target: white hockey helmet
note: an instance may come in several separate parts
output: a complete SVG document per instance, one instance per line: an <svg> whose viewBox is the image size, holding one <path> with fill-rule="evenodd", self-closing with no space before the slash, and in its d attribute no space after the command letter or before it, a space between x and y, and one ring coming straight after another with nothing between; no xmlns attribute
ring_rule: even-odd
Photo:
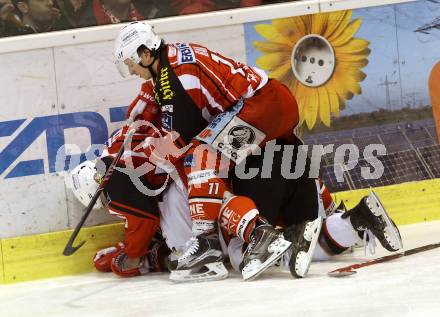
<svg viewBox="0 0 440 317"><path fill-rule="evenodd" d="M83 205L87 207L99 186L98 180L99 182L98 173L95 163L91 161L85 161L73 169L66 177L66 183L67 187L71 188L74 195ZM99 209L104 207L100 198L99 197L93 208L94 209Z"/></svg>
<svg viewBox="0 0 440 317"><path fill-rule="evenodd" d="M160 46L162 41L161 38L154 33L152 26L145 22L134 21L130 23L122 28L115 41L114 54L116 61L115 63L121 75L125 77L129 75L128 68L123 61L130 59L135 63L140 64L141 60L138 54L138 48L143 45L153 52L155 52Z"/></svg>

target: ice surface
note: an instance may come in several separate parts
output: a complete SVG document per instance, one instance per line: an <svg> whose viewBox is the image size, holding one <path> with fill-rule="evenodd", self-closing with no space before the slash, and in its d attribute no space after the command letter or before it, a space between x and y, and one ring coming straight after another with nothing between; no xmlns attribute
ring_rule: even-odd
<svg viewBox="0 0 440 317"><path fill-rule="evenodd" d="M398 259L393 261L359 269L357 274L344 278L327 277L327 272L343 266L388 254L388 252L379 247L376 254L365 256L362 249L357 250L352 254L343 255L330 262L312 263L308 278L294 280L288 272L273 271L262 274L257 280L250 282L243 282L238 274L232 273L228 279L223 281L189 284L172 284L165 273L130 279L120 279L111 274L98 273L40 281L0 286L0 317L51 316L99 317L124 316L219 316L225 317L252 316L298 316L302 317L325 316L351 317L356 316L440 316L440 248ZM431 243L440 242L440 221L401 227L404 248L408 249Z"/></svg>

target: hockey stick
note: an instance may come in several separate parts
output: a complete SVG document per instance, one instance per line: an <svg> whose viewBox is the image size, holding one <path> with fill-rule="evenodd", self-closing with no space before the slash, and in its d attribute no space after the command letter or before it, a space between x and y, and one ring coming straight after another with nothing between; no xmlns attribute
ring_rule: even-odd
<svg viewBox="0 0 440 317"><path fill-rule="evenodd" d="M103 177L102 181L99 186L88 205L85 209L85 212L80 221L77 225L65 247L63 253L66 256L70 256L83 246L86 241L81 241L77 246L73 246L74 241L79 233L80 230L84 224L101 193L105 187L108 183L110 178L112 175L117 164L123 153L125 148L128 143L132 138L133 134L135 133L135 129L130 129L126 135L124 142L120 148L116 156L108 168Z"/></svg>
<svg viewBox="0 0 440 317"><path fill-rule="evenodd" d="M342 277L351 275L357 273L355 269L361 268L377 264L390 261L399 258L431 250L440 247L440 242L426 245L419 247L396 253L371 260L364 262L340 268L332 271L328 273L329 276L336 277Z"/></svg>

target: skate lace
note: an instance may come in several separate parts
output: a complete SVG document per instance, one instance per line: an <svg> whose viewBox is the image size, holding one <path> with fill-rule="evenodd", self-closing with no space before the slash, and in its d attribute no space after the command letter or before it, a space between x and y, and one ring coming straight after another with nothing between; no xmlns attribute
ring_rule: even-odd
<svg viewBox="0 0 440 317"><path fill-rule="evenodd" d="M197 238L196 237L192 237L185 243L186 249L186 251L185 252L180 259L185 259L191 256L196 253L199 247L199 242Z"/></svg>
<svg viewBox="0 0 440 317"><path fill-rule="evenodd" d="M252 252L257 242L255 235L253 235L250 237L250 241L247 247L247 252L250 253Z"/></svg>
<svg viewBox="0 0 440 317"><path fill-rule="evenodd" d="M367 229L365 230L364 231L363 238L364 250L364 254L367 255L367 246L371 254L375 254L376 242L375 237L371 231Z"/></svg>

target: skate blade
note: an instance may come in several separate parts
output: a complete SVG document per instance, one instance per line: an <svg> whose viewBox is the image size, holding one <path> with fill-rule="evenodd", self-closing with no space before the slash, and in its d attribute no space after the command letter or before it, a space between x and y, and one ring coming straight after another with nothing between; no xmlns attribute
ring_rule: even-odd
<svg viewBox="0 0 440 317"><path fill-rule="evenodd" d="M385 209L378 197L373 190L368 196L368 200L371 204L372 208L372 211L375 216L379 216L384 219L387 225L387 230L385 230L385 237L388 241L388 242L396 251L404 247L398 230L394 224L392 223L391 219Z"/></svg>
<svg viewBox="0 0 440 317"><path fill-rule="evenodd" d="M313 234L312 235L309 248L307 252L301 251L297 254L295 261L295 272L297 276L302 278L306 275L308 271L312 261L313 255L317 242L319 238L323 220L322 217L319 217L315 220L314 220L304 233L304 237L309 234Z"/></svg>
<svg viewBox="0 0 440 317"><path fill-rule="evenodd" d="M212 262L214 263L209 263L197 269L187 270L179 270L171 271L169 278L172 282L177 283L198 282L213 281L225 279L228 277L228 272L226 268L222 262ZM202 270L202 272L196 272Z"/></svg>
<svg viewBox="0 0 440 317"><path fill-rule="evenodd" d="M243 281L250 281L254 279L263 272L271 266L275 264L278 259L287 251L288 251L292 243L280 237L268 246L268 251L272 253L270 257L263 263L253 264L256 263L252 261L243 268L242 271Z"/></svg>

